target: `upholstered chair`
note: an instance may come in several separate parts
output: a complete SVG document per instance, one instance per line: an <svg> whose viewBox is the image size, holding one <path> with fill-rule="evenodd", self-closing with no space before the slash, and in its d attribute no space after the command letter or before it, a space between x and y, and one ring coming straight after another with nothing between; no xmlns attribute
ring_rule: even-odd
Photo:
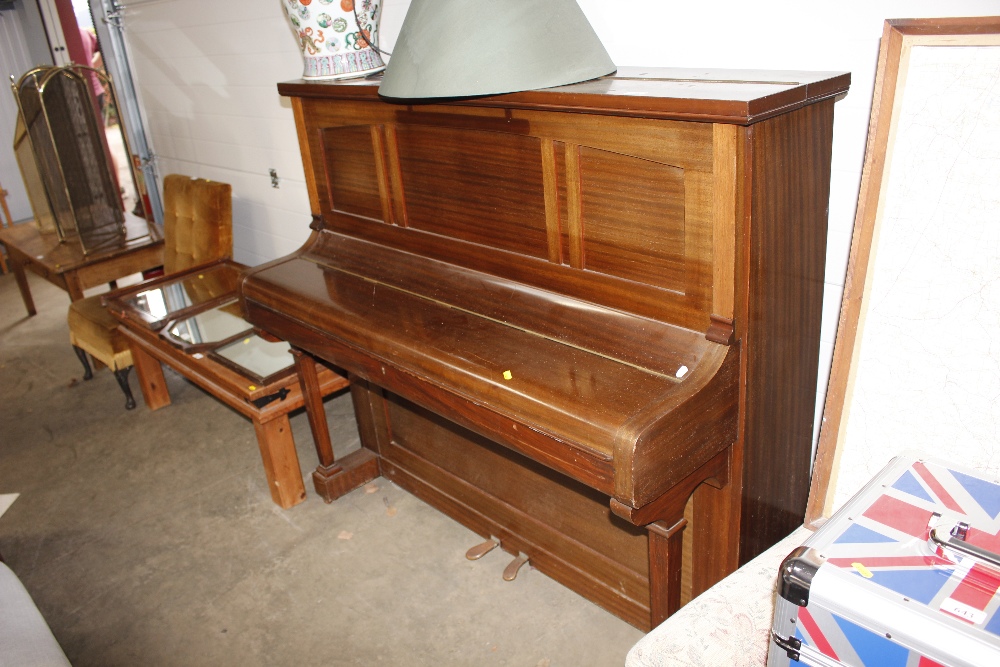
<svg viewBox="0 0 1000 667"><path fill-rule="evenodd" d="M164 177L164 273L169 274L232 256L231 185L175 174ZM87 354L112 370L126 397L126 409L132 409L136 405L127 379L133 363L128 342L118 330L118 320L103 306L101 294L71 303L68 316L71 343L84 368L84 379L89 381L93 376Z"/></svg>

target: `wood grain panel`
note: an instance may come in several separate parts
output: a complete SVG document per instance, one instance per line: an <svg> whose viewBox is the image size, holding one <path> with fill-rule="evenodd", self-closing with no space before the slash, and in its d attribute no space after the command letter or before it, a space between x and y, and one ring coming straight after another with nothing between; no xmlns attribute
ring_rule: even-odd
<svg viewBox="0 0 1000 667"><path fill-rule="evenodd" d="M314 159L318 156L314 155L312 139L319 141L319 134L312 132L304 110L304 101L300 98L293 98L291 101L300 153L303 165L311 212L317 214L321 212L321 196L318 188L317 175L323 172L317 169Z"/></svg>
<svg viewBox="0 0 1000 667"><path fill-rule="evenodd" d="M388 188L392 211L391 222L404 227L408 225L399 159L398 143L394 126L387 126L384 133L385 143L384 147L385 151L386 170L388 175Z"/></svg>
<svg viewBox="0 0 1000 667"><path fill-rule="evenodd" d="M558 212L560 223L560 255L562 263L569 263L568 219L567 188L566 145L563 141L553 141L556 172L559 176L556 184Z"/></svg>
<svg viewBox="0 0 1000 667"><path fill-rule="evenodd" d="M349 126L324 128L321 132L324 168L330 200L331 210L348 214L383 220L383 200L379 176L379 166L373 142L372 127L368 125Z"/></svg>
<svg viewBox="0 0 1000 667"><path fill-rule="evenodd" d="M545 138L542 142L542 153L541 157L543 169L545 207L546 213L547 246L549 262L562 263L562 239L561 224L559 212L559 174L557 170L555 142Z"/></svg>
<svg viewBox="0 0 1000 667"><path fill-rule="evenodd" d="M715 184L713 196L713 314L729 319L733 318L735 306L735 264L736 242L737 166L739 129L734 125L714 125L713 143L715 148L713 171Z"/></svg>
<svg viewBox="0 0 1000 667"><path fill-rule="evenodd" d="M409 226L441 235L530 256L548 258L544 192L540 138L506 133L421 126L399 125L396 129L398 151Z"/></svg>
<svg viewBox="0 0 1000 667"><path fill-rule="evenodd" d="M588 269L684 293L688 279L685 258L685 216L684 171L676 167L634 157L581 146L580 153L581 200L584 235L584 267Z"/></svg>
<svg viewBox="0 0 1000 667"><path fill-rule="evenodd" d="M395 225L395 215L393 210L392 191L390 184L391 177L390 172L391 168L386 153L386 137L384 127L375 125L370 128L375 161L376 175L379 191L382 214L382 220Z"/></svg>
<svg viewBox="0 0 1000 667"><path fill-rule="evenodd" d="M565 147L564 158L566 174L566 205L567 215L566 236L569 266L578 269L584 268L583 224L582 213L580 165L580 147L574 144L570 144Z"/></svg>
<svg viewBox="0 0 1000 667"><path fill-rule="evenodd" d="M714 216L713 201L715 189L715 180L711 172L685 170L685 249L687 276L687 283L684 293L690 308L702 314L703 319L696 328L701 331L707 331L710 323L708 316L711 311L712 303L714 250L713 246L714 232Z"/></svg>
<svg viewBox="0 0 1000 667"><path fill-rule="evenodd" d="M514 110L511 117L529 121L532 134L536 136L556 137L563 141L672 165L688 170L711 171L714 157L712 143L713 125L708 123L651 121L647 119L621 118L583 114L567 114Z"/></svg>
<svg viewBox="0 0 1000 667"><path fill-rule="evenodd" d="M798 527L803 521L808 493L824 278L833 119L833 99L754 125L749 134L755 167L751 193L749 317L746 343L755 351L748 358L741 563L750 559ZM775 461L781 461L782 475L775 475Z"/></svg>
<svg viewBox="0 0 1000 667"><path fill-rule="evenodd" d="M424 494L414 490L432 504L476 530L499 538L505 551L528 554L534 566L640 627L648 626L648 570L646 530L628 524L610 512L607 497L559 475L390 393L384 405L392 440L382 446L387 476L408 488L415 480L422 486L432 484L439 494ZM482 517L490 517L484 527Z"/></svg>
<svg viewBox="0 0 1000 667"><path fill-rule="evenodd" d="M502 251L417 230L388 225L374 225L355 217L336 214L325 218L324 223L328 230L364 239L398 249L519 281L543 289L561 293L701 332L708 330L709 318L705 306L675 292L601 273L577 270L542 259Z"/></svg>

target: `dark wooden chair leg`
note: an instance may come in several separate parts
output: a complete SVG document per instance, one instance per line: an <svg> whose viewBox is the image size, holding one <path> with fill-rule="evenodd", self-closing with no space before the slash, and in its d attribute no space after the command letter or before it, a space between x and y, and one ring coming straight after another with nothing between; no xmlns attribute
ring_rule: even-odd
<svg viewBox="0 0 1000 667"><path fill-rule="evenodd" d="M88 358L87 353L81 348L76 346L72 346L77 356L84 368L84 373L83 380L89 380L93 378L93 373Z"/></svg>
<svg viewBox="0 0 1000 667"><path fill-rule="evenodd" d="M114 371L114 375L126 397L126 409L129 410L136 408L136 404L129 385L128 376L131 369L131 366Z"/></svg>

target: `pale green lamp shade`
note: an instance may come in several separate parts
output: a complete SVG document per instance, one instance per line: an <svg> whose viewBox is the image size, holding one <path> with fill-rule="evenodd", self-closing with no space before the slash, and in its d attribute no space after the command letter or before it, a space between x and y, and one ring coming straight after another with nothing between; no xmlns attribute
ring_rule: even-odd
<svg viewBox="0 0 1000 667"><path fill-rule="evenodd" d="M412 0L379 89L381 96L398 99L447 98L488 95L544 88L580 82L613 73L616 67L575 0Z"/></svg>

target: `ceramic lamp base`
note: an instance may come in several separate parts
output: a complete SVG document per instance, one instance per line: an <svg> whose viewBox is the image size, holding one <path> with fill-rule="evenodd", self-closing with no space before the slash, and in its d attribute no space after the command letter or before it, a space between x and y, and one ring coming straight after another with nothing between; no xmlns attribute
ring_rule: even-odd
<svg viewBox="0 0 1000 667"><path fill-rule="evenodd" d="M303 78L309 80L331 80L365 76L383 71L385 66L380 57L372 48L364 50L318 56L305 56L304 61L304 67Z"/></svg>
<svg viewBox="0 0 1000 667"><path fill-rule="evenodd" d="M310 80L331 80L365 76L382 71L386 66L377 50L381 0L281 0L282 7L300 47L304 62L303 78Z"/></svg>

